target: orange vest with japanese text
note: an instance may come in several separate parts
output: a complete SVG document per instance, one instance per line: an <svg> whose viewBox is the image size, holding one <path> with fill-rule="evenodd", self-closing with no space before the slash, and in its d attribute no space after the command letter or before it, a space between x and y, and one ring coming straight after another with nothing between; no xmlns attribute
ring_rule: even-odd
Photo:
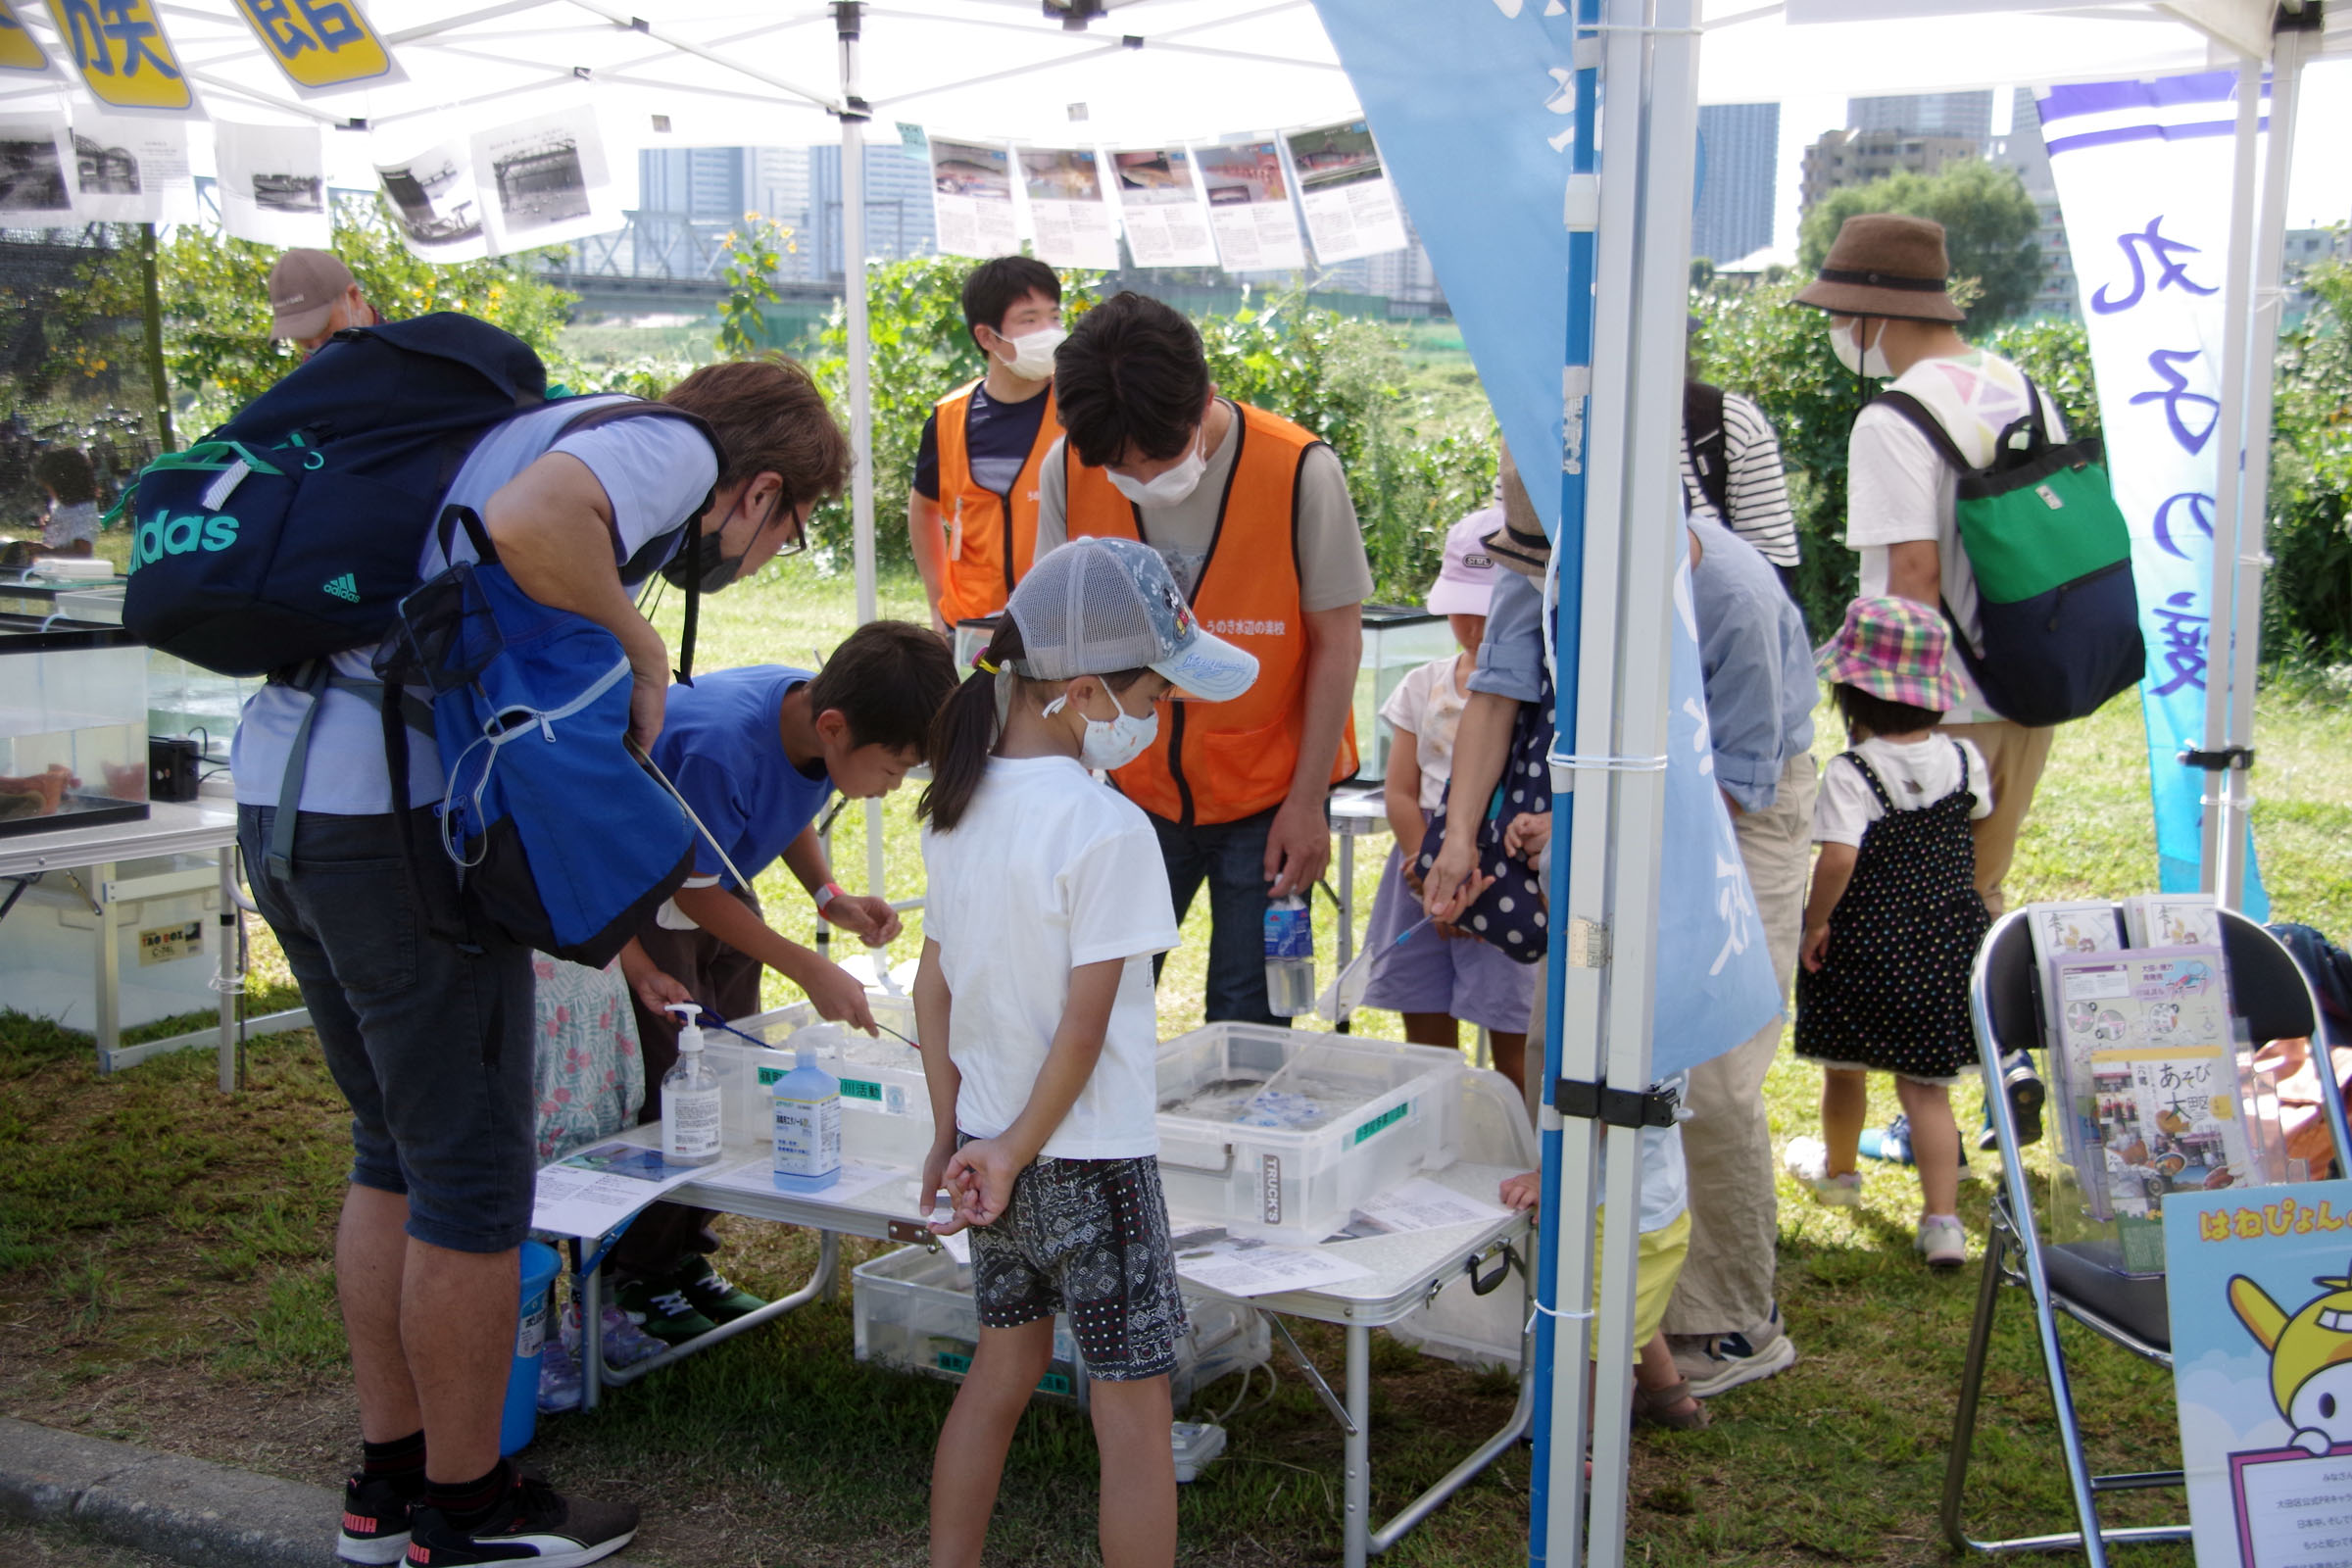
<svg viewBox="0 0 2352 1568"><path fill-rule="evenodd" d="M1013 588L1033 563L1038 510L1039 471L1045 456L1061 433L1050 385L1043 395L1046 403L1031 450L1008 492L1001 494L981 486L971 472L965 427L976 380L937 403L938 508L949 537L938 610L948 623L995 614L1005 607Z"/></svg>
<svg viewBox="0 0 2352 1568"><path fill-rule="evenodd" d="M1215 530L1191 602L1202 627L1257 657L1258 678L1241 698L1225 703L1176 702L1151 751L1111 775L1120 791L1152 814L1187 825L1234 821L1279 806L1290 791L1304 724L1308 654L1297 542L1298 475L1307 452L1323 443L1298 425L1238 402L1238 445ZM1109 483L1104 469L1084 466L1065 449L1067 534L1150 540L1139 510ZM1357 757L1350 708L1330 780L1335 784L1355 772Z"/></svg>

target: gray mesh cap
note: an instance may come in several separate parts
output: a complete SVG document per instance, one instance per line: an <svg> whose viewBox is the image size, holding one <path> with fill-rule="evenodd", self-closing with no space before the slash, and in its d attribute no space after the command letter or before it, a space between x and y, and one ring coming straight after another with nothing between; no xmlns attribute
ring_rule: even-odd
<svg viewBox="0 0 2352 1568"><path fill-rule="evenodd" d="M1033 680L1057 680L1148 667L1197 699L1225 702L1241 695L1254 682L1258 667L1255 657L1202 630L1157 552L1138 541L1084 536L1064 544L1039 559L1012 594L1007 610L1021 636L1025 657L1012 664L1016 673Z"/></svg>

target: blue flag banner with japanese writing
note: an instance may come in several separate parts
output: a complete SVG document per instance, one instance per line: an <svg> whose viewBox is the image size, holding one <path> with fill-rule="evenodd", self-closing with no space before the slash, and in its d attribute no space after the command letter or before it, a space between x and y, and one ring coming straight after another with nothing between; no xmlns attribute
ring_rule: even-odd
<svg viewBox="0 0 2352 1568"><path fill-rule="evenodd" d="M1457 0L1401 7L1389 0L1316 0L1318 12L1367 114L1382 154L1443 283L1501 429L1530 481L1529 494L1548 533L1558 533L1560 486L1537 479L1552 467L1535 455L1561 453L1569 244L1563 220L1572 108L1573 18L1537 0ZM1653 1073L1661 1076L1720 1055L1771 1021L1783 1007L1735 832L1713 777L1713 757L1686 567L1677 585L1653 1023ZM1676 527L1672 515L1655 519L1661 531Z"/></svg>
<svg viewBox="0 0 2352 1568"><path fill-rule="evenodd" d="M2229 678L2228 650L2208 643L2215 501L2225 458L2218 435L2225 315L2223 292L2231 201L2236 74L2218 72L2151 79L2056 87L2040 97L2040 116L2081 289L2114 495L2132 531L2132 568L2140 600L2147 663L2142 688L2162 891L2194 891L2200 886L2202 773L2178 762L2181 748L2205 744L2207 680ZM2249 843L2244 909L2259 920L2269 910Z"/></svg>

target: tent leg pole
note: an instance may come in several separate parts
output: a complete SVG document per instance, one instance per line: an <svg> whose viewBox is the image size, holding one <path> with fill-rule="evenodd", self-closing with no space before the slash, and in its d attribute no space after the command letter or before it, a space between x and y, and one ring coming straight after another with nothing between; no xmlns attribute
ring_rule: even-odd
<svg viewBox="0 0 2352 1568"><path fill-rule="evenodd" d="M862 129L869 111L858 91L858 54L863 7L859 0L836 0L834 13L840 48L842 91L842 235L849 388L851 401L853 545L858 616L861 625L878 615L870 368L871 345L867 291ZM864 808L867 893L885 897L886 869L880 803L869 801ZM887 966L887 956L877 956L877 964Z"/></svg>
<svg viewBox="0 0 2352 1568"><path fill-rule="evenodd" d="M160 451L175 451L177 445L172 423L168 372L163 350L157 236L154 223L140 224L140 251L143 296L145 345Z"/></svg>

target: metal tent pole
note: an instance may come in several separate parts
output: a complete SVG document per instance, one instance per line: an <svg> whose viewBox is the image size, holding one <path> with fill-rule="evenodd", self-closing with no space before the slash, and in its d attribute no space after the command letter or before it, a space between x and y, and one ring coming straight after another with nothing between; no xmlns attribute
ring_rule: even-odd
<svg viewBox="0 0 2352 1568"><path fill-rule="evenodd" d="M2281 275L2285 216L2301 74L2311 47L2311 32L2297 21L2278 31L2274 43L2268 135L2253 268L2253 304L2245 386L2244 437L2228 643L2208 639L2208 681L2212 680L2217 657L2225 659L2230 715L2222 744L2251 761L2264 574L2269 561L2265 546L2277 342L2286 294ZM2216 882L2222 904L2242 909L2251 853L2249 767L2233 765L2223 773L2223 825ZM2216 564L2221 562L2220 540L2216 538Z"/></svg>
<svg viewBox="0 0 2352 1568"><path fill-rule="evenodd" d="M2247 392L2256 162L2264 63L2249 57L2240 62L2236 94L2235 154L2224 300L2224 336L2220 406L2211 438L2216 448L2217 485L2208 593L2203 751L2215 765L2206 766L2200 805L2200 890L2219 894L2224 904L2236 906L2220 880L2225 855L2223 828L2226 762L2220 760L2230 728L2230 679L2215 680L2215 664L2230 662L2229 633L2241 524L2241 476L2247 438Z"/></svg>
<svg viewBox="0 0 2352 1568"><path fill-rule="evenodd" d="M177 446L173 428L168 369L165 362L162 333L157 231L153 223L144 223L139 226L143 307L144 342L149 365L150 386L154 404L160 452L175 451Z"/></svg>
<svg viewBox="0 0 2352 1568"><path fill-rule="evenodd" d="M839 42L842 88L842 234L848 371L851 406L853 542L858 615L861 624L876 618L878 611L875 553L870 365L871 347L866 278L862 129L871 112L858 91L858 57L864 7L860 0L836 0L833 9ZM885 860L880 802L867 801L864 810L868 894L886 897ZM877 968L887 965L887 957L876 955Z"/></svg>

